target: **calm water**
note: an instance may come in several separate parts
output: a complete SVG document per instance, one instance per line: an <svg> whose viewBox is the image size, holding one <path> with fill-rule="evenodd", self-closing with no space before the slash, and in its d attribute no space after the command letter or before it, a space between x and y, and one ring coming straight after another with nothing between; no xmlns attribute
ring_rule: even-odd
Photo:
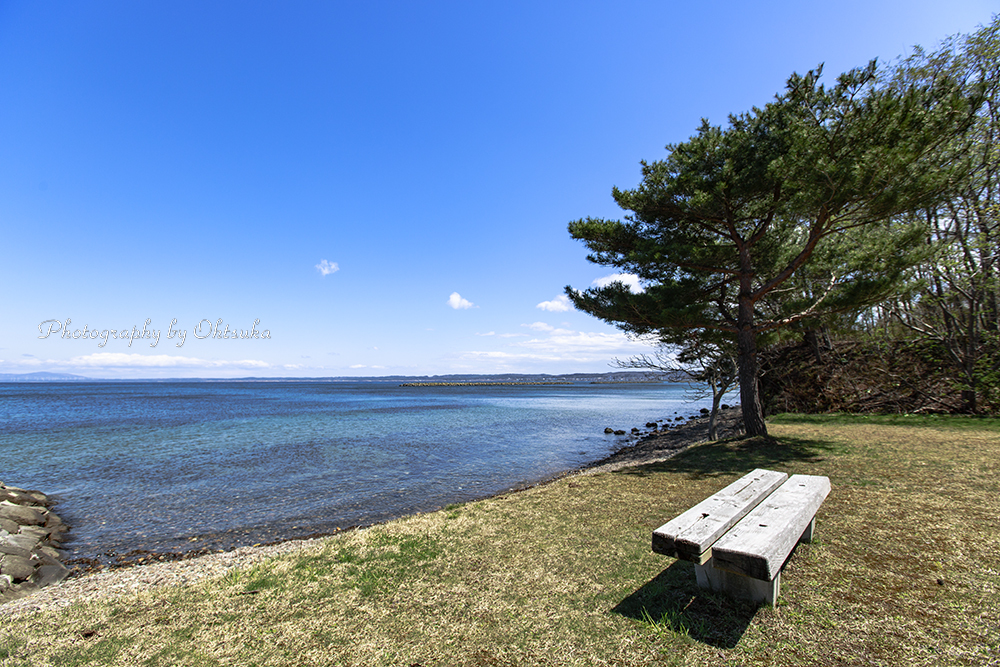
<svg viewBox="0 0 1000 667"><path fill-rule="evenodd" d="M385 383L249 382L0 383L0 481L56 495L59 514L73 527L66 547L73 559L140 549L177 552L197 547L226 548L366 524L509 490L599 460L623 444L623 439L602 434L606 425L627 430L651 420L691 415L706 403L686 401L684 385L598 385L412 388Z"/></svg>

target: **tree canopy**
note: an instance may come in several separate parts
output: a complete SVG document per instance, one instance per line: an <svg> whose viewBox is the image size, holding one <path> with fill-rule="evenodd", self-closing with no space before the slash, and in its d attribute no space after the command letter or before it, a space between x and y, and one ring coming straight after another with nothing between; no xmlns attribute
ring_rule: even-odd
<svg viewBox="0 0 1000 667"><path fill-rule="evenodd" d="M946 361L957 373L963 400L962 411L979 412L984 399L995 402L1000 385L1000 17L995 17L991 24L966 35L948 40L937 52L927 53L920 48L895 69L889 85L902 85L933 80L944 72L970 89L983 92L984 100L968 133L955 139L943 150L963 156L957 189L950 198L923 212L927 222L927 246L935 252L929 261L921 266L913 288L899 295L889 304L892 320L906 331L937 343L944 349Z"/></svg>
<svg viewBox="0 0 1000 667"><path fill-rule="evenodd" d="M958 160L942 159L944 145L968 128L979 99L947 74L906 85L880 85L876 62L844 74L829 88L820 83L822 68L789 78L785 92L763 107L730 117L726 128L705 122L687 142L669 145L666 159L642 164L642 183L633 190L612 189L614 200L628 213L623 220L583 219L569 223L569 233L588 247L590 261L637 275L643 288L636 293L620 282L580 291L567 286L566 293L576 307L635 335L651 335L671 344L684 337L724 333L733 339L737 350L742 408L747 435L767 434L758 394L757 342L760 335L805 319L872 304L889 296L923 251L924 233L908 214L939 203L953 187Z"/></svg>

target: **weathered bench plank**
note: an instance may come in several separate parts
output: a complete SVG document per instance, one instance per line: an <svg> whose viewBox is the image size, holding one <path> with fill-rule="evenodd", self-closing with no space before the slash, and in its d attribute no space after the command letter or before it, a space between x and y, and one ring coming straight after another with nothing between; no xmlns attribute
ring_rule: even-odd
<svg viewBox="0 0 1000 667"><path fill-rule="evenodd" d="M744 517L713 545L712 550L714 567L764 581L772 581L777 577L794 547L803 537L811 538L812 523L818 509L832 489L826 476L793 475Z"/></svg>
<svg viewBox="0 0 1000 667"><path fill-rule="evenodd" d="M700 563L706 562L712 555L709 550L718 539L756 507L788 478L787 473L756 469L657 529L652 534L652 551L659 553Z"/></svg>

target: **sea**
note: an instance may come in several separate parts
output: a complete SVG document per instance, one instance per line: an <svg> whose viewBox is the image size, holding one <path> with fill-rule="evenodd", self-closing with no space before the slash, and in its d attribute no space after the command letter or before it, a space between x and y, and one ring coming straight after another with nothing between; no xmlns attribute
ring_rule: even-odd
<svg viewBox="0 0 1000 667"><path fill-rule="evenodd" d="M606 426L627 431L651 421L689 417L711 403L707 399L692 400L689 386L675 383L649 383L458 386L403 386L397 382L242 381L0 382L0 482L45 492L57 502L55 512L72 527L64 547L69 560L92 559L108 563L129 553L176 554L218 550L335 532L527 487L601 459L630 442L628 437L604 434Z"/></svg>

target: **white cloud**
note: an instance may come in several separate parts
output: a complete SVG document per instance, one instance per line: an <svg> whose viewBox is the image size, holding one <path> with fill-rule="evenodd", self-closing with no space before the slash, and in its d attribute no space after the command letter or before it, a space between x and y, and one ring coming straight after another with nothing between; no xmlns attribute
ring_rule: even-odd
<svg viewBox="0 0 1000 667"><path fill-rule="evenodd" d="M330 262L324 258L316 267L322 275L322 276L326 276L339 271L339 267L337 263Z"/></svg>
<svg viewBox="0 0 1000 667"><path fill-rule="evenodd" d="M491 332L481 333L477 333L474 335L481 336L496 336L495 331L489 331Z"/></svg>
<svg viewBox="0 0 1000 667"><path fill-rule="evenodd" d="M473 363L489 361L505 364L508 368L516 368L521 362L533 365L546 364L582 364L609 363L615 358L623 358L649 351L649 343L631 338L620 332L586 332L557 327L541 322L521 325L538 333L527 340L508 342L502 350L474 350L465 352L462 356Z"/></svg>
<svg viewBox="0 0 1000 667"><path fill-rule="evenodd" d="M643 344L637 344L622 333L603 333L581 332L564 329L552 329L547 338L537 338L515 344L516 346L554 353L561 351L586 351L605 354L631 348L637 349L649 347Z"/></svg>
<svg viewBox="0 0 1000 667"><path fill-rule="evenodd" d="M84 368L175 368L179 367L194 368L269 368L270 364L257 360L215 361L189 357L168 355L147 355L132 353L95 353L90 355L78 356L70 359L68 363L73 366Z"/></svg>
<svg viewBox="0 0 1000 667"><path fill-rule="evenodd" d="M612 283L617 282L623 283L629 288L631 292L636 294L644 292L644 288L640 285L638 275L623 273L617 273L594 280L593 284L599 287L604 287Z"/></svg>
<svg viewBox="0 0 1000 667"><path fill-rule="evenodd" d="M628 336L624 332L613 330L598 332L573 330L566 324L556 325L537 321L520 325L526 333L513 334L499 333L491 337L478 339L484 345L464 350L450 357L449 361L456 370L460 366L480 372L577 372L587 369L611 369L615 360L650 352L650 342ZM497 342L496 347L485 344L489 339Z"/></svg>
<svg viewBox="0 0 1000 667"><path fill-rule="evenodd" d="M549 301L544 301L536 305L536 308L552 312L565 312L571 310L572 306L568 298L565 294L562 294Z"/></svg>
<svg viewBox="0 0 1000 667"><path fill-rule="evenodd" d="M461 295L457 292L453 292L448 299L448 305L454 309L468 309L474 307L473 303L461 297Z"/></svg>
<svg viewBox="0 0 1000 667"><path fill-rule="evenodd" d="M463 354L465 358L476 360L528 361L537 361L548 362L563 361L564 357L557 355L544 355L520 352L507 352L506 351L470 351Z"/></svg>

